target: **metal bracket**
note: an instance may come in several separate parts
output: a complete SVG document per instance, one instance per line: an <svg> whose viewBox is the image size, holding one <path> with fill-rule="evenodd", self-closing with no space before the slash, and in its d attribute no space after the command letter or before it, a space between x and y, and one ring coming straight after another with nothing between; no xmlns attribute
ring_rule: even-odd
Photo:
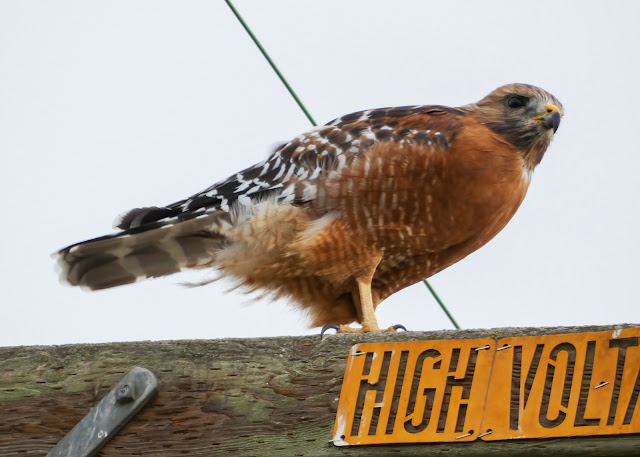
<svg viewBox="0 0 640 457"><path fill-rule="evenodd" d="M106 394L98 404L94 406L74 428L48 453L46 457L86 457L95 456L116 433L134 416L138 413L157 391L157 381L155 376L148 368L134 367L121 381Z"/></svg>

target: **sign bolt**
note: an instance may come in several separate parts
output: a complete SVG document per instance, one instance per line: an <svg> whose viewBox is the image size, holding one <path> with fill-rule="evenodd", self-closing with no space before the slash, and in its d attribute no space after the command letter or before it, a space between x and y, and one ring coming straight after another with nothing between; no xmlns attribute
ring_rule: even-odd
<svg viewBox="0 0 640 457"><path fill-rule="evenodd" d="M132 402L135 398L134 392L132 386L128 384L124 384L118 388L116 392L116 399L117 403L122 404L126 404Z"/></svg>

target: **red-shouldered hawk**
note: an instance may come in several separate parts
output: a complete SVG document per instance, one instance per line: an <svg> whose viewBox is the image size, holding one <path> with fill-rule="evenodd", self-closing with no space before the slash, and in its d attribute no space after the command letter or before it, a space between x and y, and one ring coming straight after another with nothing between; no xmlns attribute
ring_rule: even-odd
<svg viewBox="0 0 640 457"><path fill-rule="evenodd" d="M263 289L278 297L288 297L310 313L313 325L361 323L363 331L379 331L374 310L384 298L444 269L486 244L509 222L525 196L533 170L541 160L563 116L562 105L548 92L530 85L514 84L500 87L476 103L456 108L434 105L424 105L366 110L347 115L300 135L277 149L269 158L189 198L167 206L133 209L116 224L122 231L67 247L57 253L63 281L95 290L132 283L140 279L168 275L184 269L213 268L251 290Z"/></svg>

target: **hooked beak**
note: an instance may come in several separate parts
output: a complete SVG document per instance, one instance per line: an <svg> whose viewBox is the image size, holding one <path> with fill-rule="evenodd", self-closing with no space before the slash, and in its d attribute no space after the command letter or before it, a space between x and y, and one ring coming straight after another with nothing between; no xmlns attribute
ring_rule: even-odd
<svg viewBox="0 0 640 457"><path fill-rule="evenodd" d="M538 121L546 128L549 129L553 129L554 134L556 132L560 124L561 117L560 112L558 107L552 104L545 105L545 113L538 116L531 118Z"/></svg>

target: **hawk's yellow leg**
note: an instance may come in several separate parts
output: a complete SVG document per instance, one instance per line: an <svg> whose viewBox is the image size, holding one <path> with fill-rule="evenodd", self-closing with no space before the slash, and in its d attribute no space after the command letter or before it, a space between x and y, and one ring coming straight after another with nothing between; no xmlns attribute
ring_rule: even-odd
<svg viewBox="0 0 640 457"><path fill-rule="evenodd" d="M371 289L371 280L368 281L359 279L357 281L359 292L359 300L355 300L358 314L362 327L363 328L354 328L349 326L343 325L337 330L340 333L354 333L381 332L375 315Z"/></svg>
<svg viewBox="0 0 640 457"><path fill-rule="evenodd" d="M341 324L337 332L342 333L361 333L387 331L396 331L397 329L393 327L386 329L380 329L375 314L375 306L373 302L373 296L371 288L372 279L376 269L384 253L380 252L372 258L371 266L367 274L357 277L356 280L358 287L358 297L354 297L357 312L362 328L355 328Z"/></svg>

